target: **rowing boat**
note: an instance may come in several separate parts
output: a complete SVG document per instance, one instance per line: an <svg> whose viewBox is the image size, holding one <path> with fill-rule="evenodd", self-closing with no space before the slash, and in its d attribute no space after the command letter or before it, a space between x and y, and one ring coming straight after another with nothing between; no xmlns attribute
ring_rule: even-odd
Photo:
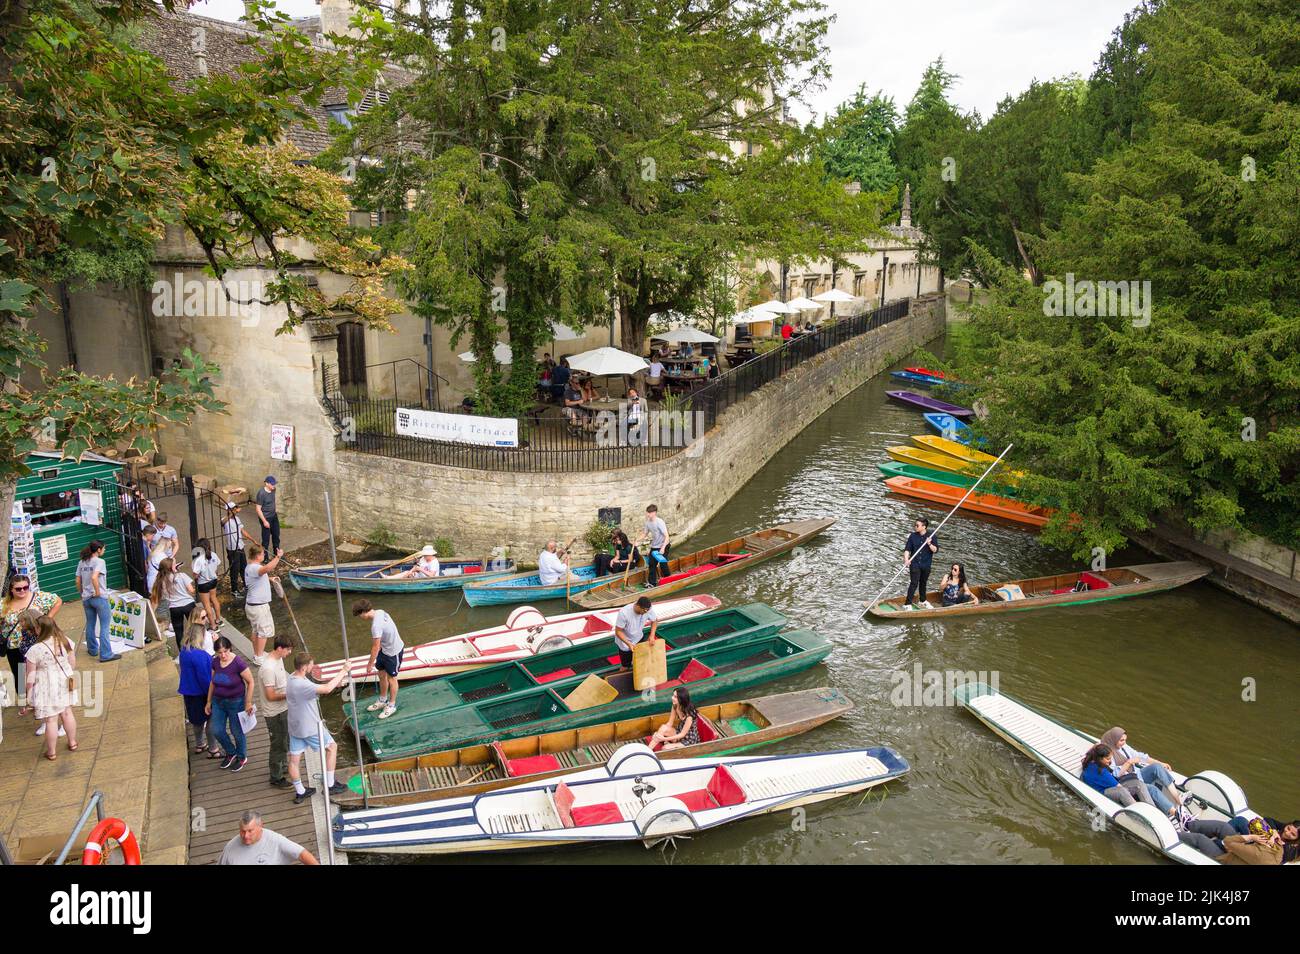
<svg viewBox="0 0 1300 954"><path fill-rule="evenodd" d="M906 383L925 388L929 388L946 384L943 379L906 370L900 371L891 371L890 375Z"/></svg>
<svg viewBox="0 0 1300 954"><path fill-rule="evenodd" d="M398 710L384 721L363 706L357 717L362 733L374 724L392 726L436 718L464 704L490 698L497 702L540 685L563 686L565 692L592 672L603 672L618 664L617 648L611 630L603 638L511 661L503 661L439 679L413 685L402 690ZM776 633L788 623L787 618L762 603L753 603L659 624L656 632L669 650L697 648L718 641ZM351 703L343 706L350 718Z"/></svg>
<svg viewBox="0 0 1300 954"><path fill-rule="evenodd" d="M895 461L888 461L876 465L885 478L900 477L916 478L927 481L968 489L974 485L978 477L914 464ZM1017 497L1020 491L1017 487L1000 485L986 481L980 485L990 492L1012 498Z"/></svg>
<svg viewBox="0 0 1300 954"><path fill-rule="evenodd" d="M918 407L925 411L946 413L954 417L967 418L975 416L972 409L952 404L914 392L905 390L886 390L886 395L896 401Z"/></svg>
<svg viewBox="0 0 1300 954"><path fill-rule="evenodd" d="M382 579L380 571L394 575L410 569L414 566L414 560L392 565L379 561L345 563L338 566L339 589L351 592L379 593L429 592L458 589L469 583L476 583L508 577L517 571L513 561L506 560L486 563L482 561L442 561L439 576L408 579ZM295 568L290 571L290 580L298 590L333 590L335 586L335 569L333 563Z"/></svg>
<svg viewBox="0 0 1300 954"><path fill-rule="evenodd" d="M948 455L959 461L968 468L981 472L997 461L997 457L971 447L966 444L940 436L928 435L916 435L910 439L924 449ZM1027 475L1024 471L1007 469L1003 463L1001 473L1004 480L1018 481Z"/></svg>
<svg viewBox="0 0 1300 954"><path fill-rule="evenodd" d="M651 588L646 586L648 569L644 568L628 574L626 578L614 576L576 597L574 601L588 609L600 609L624 605L641 596L656 600L683 589L699 585L789 551L821 533L835 522L835 518L819 518L792 522L763 529L687 555L671 558L662 569L658 584Z"/></svg>
<svg viewBox="0 0 1300 954"><path fill-rule="evenodd" d="M641 842L649 847L673 836L690 835L742 819L779 812L870 789L906 774L911 768L899 754L886 747L776 756L707 756L675 762L666 761L641 742L621 746L603 766L571 772L542 783L525 782L493 792L412 805L339 812L331 827L335 846L343 851L426 854L449 854L615 842Z"/></svg>
<svg viewBox="0 0 1300 954"><path fill-rule="evenodd" d="M1169 818L1156 807L1139 801L1125 808L1083 782L1079 776L1084 755L1097 739L1065 725L983 683L969 683L956 688L955 701L1013 747L1036 761L1090 807L1091 811L1171 860L1194 865L1216 864L1216 860L1181 842ZM1245 794L1233 780L1218 771L1204 771L1188 778L1171 771L1177 787L1189 795L1184 804L1199 820L1225 821L1237 816L1248 821L1258 816L1248 807Z"/></svg>
<svg viewBox="0 0 1300 954"><path fill-rule="evenodd" d="M703 645L668 650L666 681L646 690L634 690L631 671L620 670L616 654L609 656L602 667L570 677L547 669L544 658L562 656L566 650L514 664L520 683L483 686L474 700L442 710L433 718L374 721L362 729L363 739L377 757L394 757L585 726L660 712L670 707L673 688L688 684L693 702L701 704L810 668L829 656L832 645L811 631L798 630L785 633L754 636L736 640L726 638ZM449 680L440 680L422 685L445 685Z"/></svg>
<svg viewBox="0 0 1300 954"><path fill-rule="evenodd" d="M916 366L904 367L904 370L916 374L941 379L946 379L946 373L941 371L929 369L924 367Z"/></svg>
<svg viewBox="0 0 1300 954"><path fill-rule="evenodd" d="M873 615L889 618L932 618L1096 603L1166 591L1198 580L1210 572L1209 568L1190 561L1177 561L1053 575L969 587L981 602L941 606L942 592L937 589L920 597L932 603L932 608L908 609L903 593L868 608Z"/></svg>
<svg viewBox="0 0 1300 954"><path fill-rule="evenodd" d="M363 771L369 806L382 806L473 795L525 782L533 782L604 763L622 743L647 740L670 717L668 710L651 715L554 732L368 764ZM657 752L662 759L690 758L707 755L736 754L808 732L850 711L854 704L836 689L822 687L698 707L700 743ZM332 800L338 805L362 804L363 772L358 768L341 771L338 777L350 790Z"/></svg>
<svg viewBox="0 0 1300 954"><path fill-rule="evenodd" d="M513 609L504 625L429 641L405 648L399 669L399 677L404 682L452 674L532 656L537 653L599 639L611 639L617 610L586 611L546 617L533 607L525 606ZM721 601L714 596L702 595L660 601L654 609L661 624L702 614L721 608ZM351 678L357 682L375 682L377 673L369 669L369 653L351 657ZM321 680L328 681L344 666L342 659L321 664Z"/></svg>
<svg viewBox="0 0 1300 954"><path fill-rule="evenodd" d="M564 599L568 595L577 594L605 582L606 578L597 576L597 568L593 565L573 568L570 573L572 579L567 583L563 580L553 584L543 584L539 573L521 573L481 583L475 582L464 586L463 593L467 604L474 607L480 606L538 602L550 599Z"/></svg>
<svg viewBox="0 0 1300 954"><path fill-rule="evenodd" d="M960 504L960 509L976 513L999 517L1037 527L1045 526L1054 511L1002 496L975 491L962 500L966 491L961 488L909 477L893 477L885 480L885 484L890 490L908 496L942 505L949 508Z"/></svg>

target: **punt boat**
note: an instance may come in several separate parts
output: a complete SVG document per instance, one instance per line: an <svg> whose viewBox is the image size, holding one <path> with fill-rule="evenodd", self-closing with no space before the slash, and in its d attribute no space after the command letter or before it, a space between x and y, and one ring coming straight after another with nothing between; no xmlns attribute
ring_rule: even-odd
<svg viewBox="0 0 1300 954"><path fill-rule="evenodd" d="M669 558L655 587L646 587L648 568L632 571L626 577L613 575L574 598L576 603L590 609L620 607L642 596L655 600L683 589L705 583L787 552L818 535L835 523L835 518L818 518L791 522L756 531L690 554Z"/></svg>
<svg viewBox="0 0 1300 954"><path fill-rule="evenodd" d="M481 582L475 581L462 587L465 600L472 607L518 603L528 603L553 599L565 599L567 595L575 595L607 581L608 577L598 577L595 565L574 567L570 572L572 579L567 583L543 584L539 573L521 573Z"/></svg>
<svg viewBox="0 0 1300 954"><path fill-rule="evenodd" d="M947 607L941 605L941 590L932 591L923 597L933 605L931 609L919 608L909 609L905 602L906 594L899 594L868 608L873 615L888 618L914 618L918 619L1019 611L1102 602L1166 591L1200 579L1211 571L1207 567L1188 560L1137 565L1103 570L1078 572L970 586L980 600L979 604L965 603Z"/></svg>
<svg viewBox="0 0 1300 954"><path fill-rule="evenodd" d="M345 851L426 854L448 854L614 842L641 842L650 847L672 836L690 835L739 820L813 804L875 787L905 774L911 768L899 754L886 747L776 756L710 756L667 762L640 742L620 747L605 765L566 774L542 783L529 782L483 794L403 806L340 812L331 823L335 847Z"/></svg>
<svg viewBox="0 0 1300 954"><path fill-rule="evenodd" d="M1036 761L1094 811L1108 818L1112 824L1171 860L1192 865L1216 865L1216 860L1181 842L1168 817L1156 807L1140 802L1125 808L1085 783L1079 778L1083 756L1098 739L1063 724L1017 700L982 683L966 683L955 690L956 701L1012 747ZM1178 788L1191 796L1184 804L1198 819L1222 821L1241 816L1248 821L1257 816L1248 806L1244 791L1231 779L1218 771L1205 771L1189 777L1171 771Z"/></svg>
<svg viewBox="0 0 1300 954"><path fill-rule="evenodd" d="M617 610L586 611L546 617L533 607L524 606L513 609L504 625L429 641L405 649L398 675L403 682L452 674L523 658L554 649L600 639L611 639ZM655 605L655 612L661 625L716 610L723 604L711 594L662 600ZM369 653L351 657L351 678L358 683L377 682L376 672L367 673ZM327 682L344 666L344 660L340 659L321 664L321 678Z"/></svg>
<svg viewBox="0 0 1300 954"><path fill-rule="evenodd" d="M928 425L938 432L943 436L964 444L969 444L971 439L971 430L968 424L948 414L933 412L927 412L923 416Z"/></svg>
<svg viewBox="0 0 1300 954"><path fill-rule="evenodd" d="M910 464L951 473L971 476L973 481L985 469L976 467L941 451L918 446L906 445L890 445L885 448L886 452L892 459L901 463Z"/></svg>
<svg viewBox="0 0 1300 954"><path fill-rule="evenodd" d="M981 472L996 461L998 457L970 447L965 443L939 436L929 435L916 435L911 438L913 442L928 450L946 454ZM1025 471L1011 470L1003 462L1001 472L1018 480L1025 476Z"/></svg>
<svg viewBox="0 0 1300 954"><path fill-rule="evenodd" d="M380 573L396 574L413 568L415 560L390 566L382 560L339 564L338 571L340 589L347 592L380 593L430 592L459 589L468 583L475 583L508 577L517 572L515 563L509 560L489 562L448 560L441 562L439 576L430 578L387 580L381 578ZM324 564L295 568L290 571L290 581L298 590L334 590L334 565Z"/></svg>
<svg viewBox="0 0 1300 954"><path fill-rule="evenodd" d="M891 371L890 375L907 384L928 389L937 386L947 384L944 380L934 376L906 370Z"/></svg>
<svg viewBox="0 0 1300 954"><path fill-rule="evenodd" d="M929 501L950 508L960 503L961 509L971 512L1000 517L1036 527L1044 526L1054 511L1001 496L975 491L962 502L966 489L909 477L893 477L885 480L885 485L892 491L918 499Z"/></svg>
<svg viewBox="0 0 1300 954"><path fill-rule="evenodd" d="M886 395L895 401L917 407L924 411L945 413L957 418L969 418L974 416L974 411L969 408L956 405L908 390L886 390Z"/></svg>
<svg viewBox="0 0 1300 954"><path fill-rule="evenodd" d="M361 769L341 770L338 777L350 790L332 801L342 805L361 805L363 780L370 806L394 805L479 794L523 782L533 782L605 763L622 743L648 740L669 717L668 711L579 728L533 735L370 764ZM699 744L658 751L660 759L691 758L706 755L736 754L810 731L850 711L854 704L835 688L821 687L699 707Z"/></svg>
<svg viewBox="0 0 1300 954"><path fill-rule="evenodd" d="M498 682L471 687L462 685L438 712L419 718L371 720L361 729L363 739L377 757L390 758L567 729L662 712L670 706L672 688L689 684L693 702L705 703L814 666L831 653L831 643L807 630L754 636L668 650L666 681L647 691L634 690L631 672L619 668L617 655L610 655L600 667L570 676L563 650L513 664L515 671L497 673ZM462 676L423 684L444 686Z"/></svg>
<svg viewBox="0 0 1300 954"><path fill-rule="evenodd" d="M936 483L945 484L965 490L973 486L978 477L946 471L917 464L889 461L877 464L884 478L901 477L915 478ZM980 486L990 492L1012 498L1017 498L1020 492L1017 487L1000 485L995 481L985 480Z"/></svg>

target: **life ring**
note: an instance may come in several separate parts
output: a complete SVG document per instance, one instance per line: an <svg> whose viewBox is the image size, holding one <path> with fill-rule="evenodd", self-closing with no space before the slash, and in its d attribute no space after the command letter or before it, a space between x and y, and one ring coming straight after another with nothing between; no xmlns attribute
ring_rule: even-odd
<svg viewBox="0 0 1300 954"><path fill-rule="evenodd" d="M115 818L105 818L93 829L87 841L82 857L82 866L103 865L105 857L103 846L110 839L117 842L125 857L125 865L142 865L141 854L135 835L122 819Z"/></svg>

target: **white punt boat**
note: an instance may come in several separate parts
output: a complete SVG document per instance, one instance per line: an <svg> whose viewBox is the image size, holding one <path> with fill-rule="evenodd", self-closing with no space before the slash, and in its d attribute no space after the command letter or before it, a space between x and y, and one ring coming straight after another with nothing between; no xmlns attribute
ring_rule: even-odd
<svg viewBox="0 0 1300 954"><path fill-rule="evenodd" d="M597 611L586 611L546 617L530 605L513 609L504 625L430 641L406 649L399 670L399 679L416 680L451 674L503 662L529 657L537 653L602 638L612 640L614 625L620 608ZM659 623L696 616L720 608L721 600L709 594L656 601L654 608ZM360 683L378 681L375 673L366 674L369 653L351 657L351 678ZM344 666L342 659L320 664L321 677L328 681Z"/></svg>
<svg viewBox="0 0 1300 954"><path fill-rule="evenodd" d="M556 777L543 784L525 784L478 795L402 806L343 812L334 817L332 834L337 848L351 852L445 854L611 842L641 842L649 846L671 836L691 834L745 818L785 810L872 788L909 772L908 762L887 747L782 756L714 756L664 763L643 743L629 743L619 748L604 766Z"/></svg>
<svg viewBox="0 0 1300 954"><path fill-rule="evenodd" d="M1188 865L1217 865L1218 861L1183 843L1166 815L1154 806L1139 802L1126 808L1080 780L1081 764L1086 751L1100 740L1062 724L1028 706L979 682L957 687L955 700L1011 746L1038 762L1067 787L1117 827L1169 858ZM1250 820L1257 814L1248 808L1246 795L1234 781L1218 771L1205 771L1189 777L1171 772L1179 789L1191 796L1184 804L1199 819L1222 821L1238 816Z"/></svg>

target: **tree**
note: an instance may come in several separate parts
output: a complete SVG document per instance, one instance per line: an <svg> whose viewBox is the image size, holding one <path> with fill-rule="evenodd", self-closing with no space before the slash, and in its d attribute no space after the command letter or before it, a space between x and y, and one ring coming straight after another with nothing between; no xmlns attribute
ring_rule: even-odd
<svg viewBox="0 0 1300 954"><path fill-rule="evenodd" d="M838 106L819 131L818 153L829 174L841 180L859 182L865 191L894 195L899 192L900 176L895 157L897 137L899 133L897 111L892 99L879 92L867 98L865 85L859 87L853 97Z"/></svg>

